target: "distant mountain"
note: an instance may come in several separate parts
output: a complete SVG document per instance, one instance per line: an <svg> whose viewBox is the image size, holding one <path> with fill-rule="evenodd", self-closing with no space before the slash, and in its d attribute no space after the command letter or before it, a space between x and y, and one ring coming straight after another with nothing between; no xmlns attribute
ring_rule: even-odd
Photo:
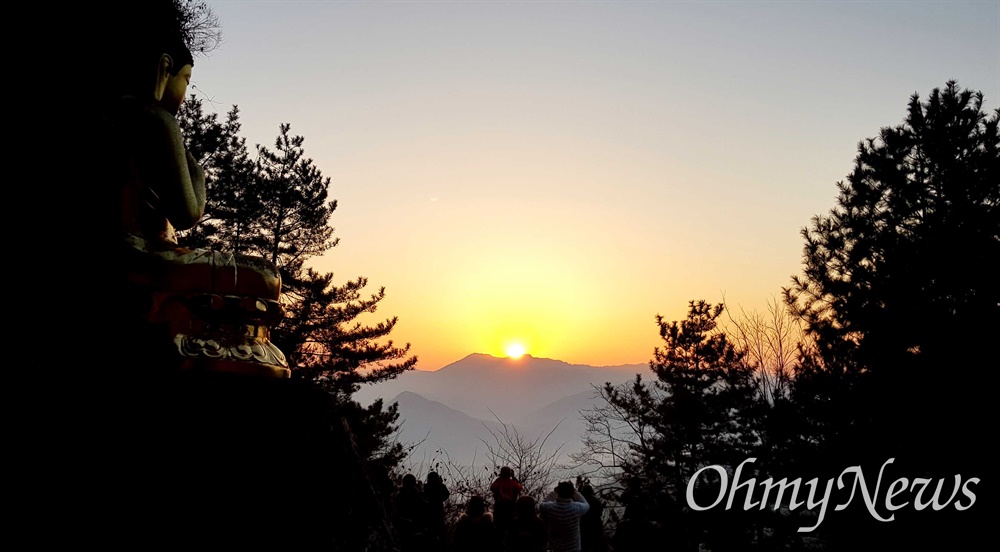
<svg viewBox="0 0 1000 552"><path fill-rule="evenodd" d="M410 463L430 465L435 462L449 460L460 465L483 465L487 458L487 448L483 441L493 442L492 432L499 435L502 429L501 424L495 421L478 419L407 390L390 401L399 403L400 421L399 441L407 445L416 445L410 456ZM586 424L580 419L580 412L598 406L601 402L592 391L586 391L560 399L507 424L529 441L544 442L544 452L560 451L559 463L569 463L569 454L581 450Z"/></svg>
<svg viewBox="0 0 1000 552"><path fill-rule="evenodd" d="M407 391L396 396L392 401L398 403L401 421L399 439L403 444L418 444L417 448L410 454L411 461L431 463L436 459L443 460L449 458L453 461L461 463L471 463L473 458L483 459L485 447L479 439L488 437L490 429L496 431L500 426L494 421L482 420L474 418L438 402L429 400L415 393ZM447 451L446 457L440 451Z"/></svg>
<svg viewBox="0 0 1000 552"><path fill-rule="evenodd" d="M582 436L586 429L586 424L580 417L580 411L593 409L604 403L596 395L593 389L565 397L517 419L513 420L513 424L521 434L533 439L539 437L546 439L546 447L562 446L562 453L578 452L582 447Z"/></svg>
<svg viewBox="0 0 1000 552"><path fill-rule="evenodd" d="M516 360L475 353L434 372L410 371L393 380L362 388L354 398L365 405L380 397L399 404L401 425L398 439L405 444L418 444L409 457L409 463L416 466L445 460L444 450L454 463L484 465L486 458L486 448L482 441L491 439L490 431L498 432L503 422L515 428L521 435L533 440L550 432L545 448L550 451L562 445L562 462L568 462L568 453L580 450L585 425L578 412L598 405L592 385L600 385L607 381L617 384L630 380L635 374L647 372L649 366L642 364L601 367L568 364L562 361L526 356Z"/></svg>
<svg viewBox="0 0 1000 552"><path fill-rule="evenodd" d="M592 385L600 385L607 381L621 383L630 379L637 373L647 373L648 365L638 364L601 367L571 364L557 360L524 356L519 359L499 358L484 354L473 354L433 372L413 370L387 382L365 387L355 394L355 399L366 405L379 397L390 399L407 390L481 420L495 420L494 415L509 424L564 398L592 391Z"/></svg>

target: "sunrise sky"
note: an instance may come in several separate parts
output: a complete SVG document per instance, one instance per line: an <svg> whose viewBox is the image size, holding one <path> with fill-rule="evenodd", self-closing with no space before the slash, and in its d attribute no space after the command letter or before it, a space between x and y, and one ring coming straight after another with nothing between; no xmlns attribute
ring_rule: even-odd
<svg viewBox="0 0 1000 552"><path fill-rule="evenodd" d="M1000 106L1000 1L972 2L428 2L208 2L222 22L223 43L207 57L197 58L190 92L211 102L221 114L237 103L248 143L271 146L282 122L304 137L306 153L332 182L329 197L340 202L332 222L341 245L311 264L342 282L364 274L373 290L385 285L387 295L374 319L399 316L393 340L411 343L422 370L434 370L476 351L503 357L511 344L521 344L529 355L595 365L648 362L659 341L654 315L683 319L690 298L761 310L800 269L803 225L835 205L836 183L850 172L858 141L902 121L910 94L924 96L950 79L983 92L990 112Z"/></svg>

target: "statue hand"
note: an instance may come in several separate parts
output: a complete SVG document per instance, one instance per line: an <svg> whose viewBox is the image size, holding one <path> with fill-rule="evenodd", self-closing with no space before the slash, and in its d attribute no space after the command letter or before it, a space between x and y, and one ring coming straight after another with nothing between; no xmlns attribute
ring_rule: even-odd
<svg viewBox="0 0 1000 552"><path fill-rule="evenodd" d="M137 148L140 152L139 165L139 179L157 197L157 207L162 215L176 228L182 230L193 227L204 214L205 202L205 177L204 172L192 155L186 151L180 129L175 118L159 106L154 105L144 108L143 131L137 138L140 142Z"/></svg>
<svg viewBox="0 0 1000 552"><path fill-rule="evenodd" d="M199 210L203 212L206 204L206 178L204 170L190 151L186 151L187 163L195 195L200 206Z"/></svg>

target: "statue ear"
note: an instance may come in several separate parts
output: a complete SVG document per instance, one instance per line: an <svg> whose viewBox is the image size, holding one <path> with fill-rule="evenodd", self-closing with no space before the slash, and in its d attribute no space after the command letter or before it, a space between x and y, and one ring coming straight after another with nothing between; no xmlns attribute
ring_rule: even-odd
<svg viewBox="0 0 1000 552"><path fill-rule="evenodd" d="M157 68L156 83L154 90L154 99L157 101L161 101L165 92L168 80L170 76L170 68L172 67L173 61L171 57L167 54L162 54L159 60Z"/></svg>

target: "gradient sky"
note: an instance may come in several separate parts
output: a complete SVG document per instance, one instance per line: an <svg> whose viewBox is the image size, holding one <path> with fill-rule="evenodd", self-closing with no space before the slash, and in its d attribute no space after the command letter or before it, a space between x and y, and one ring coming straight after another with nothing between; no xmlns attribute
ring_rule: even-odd
<svg viewBox="0 0 1000 552"><path fill-rule="evenodd" d="M271 146L282 122L304 137L306 153L332 182L329 196L340 202L332 221L341 245L311 264L342 282L364 274L373 290L385 285L388 295L370 321L398 315L394 341L411 342L422 369L431 371L476 351L502 356L508 342L520 341L531 355L596 365L648 362L660 341L654 317L684 318L690 298L761 310L801 268L801 228L835 205L836 184L851 171L858 142L902 121L910 94L924 96L950 79L984 93L991 113L1000 103L1000 2L260 2L208 1L221 21L224 40L209 56L196 59L191 91L223 113L237 103L248 143Z"/></svg>

